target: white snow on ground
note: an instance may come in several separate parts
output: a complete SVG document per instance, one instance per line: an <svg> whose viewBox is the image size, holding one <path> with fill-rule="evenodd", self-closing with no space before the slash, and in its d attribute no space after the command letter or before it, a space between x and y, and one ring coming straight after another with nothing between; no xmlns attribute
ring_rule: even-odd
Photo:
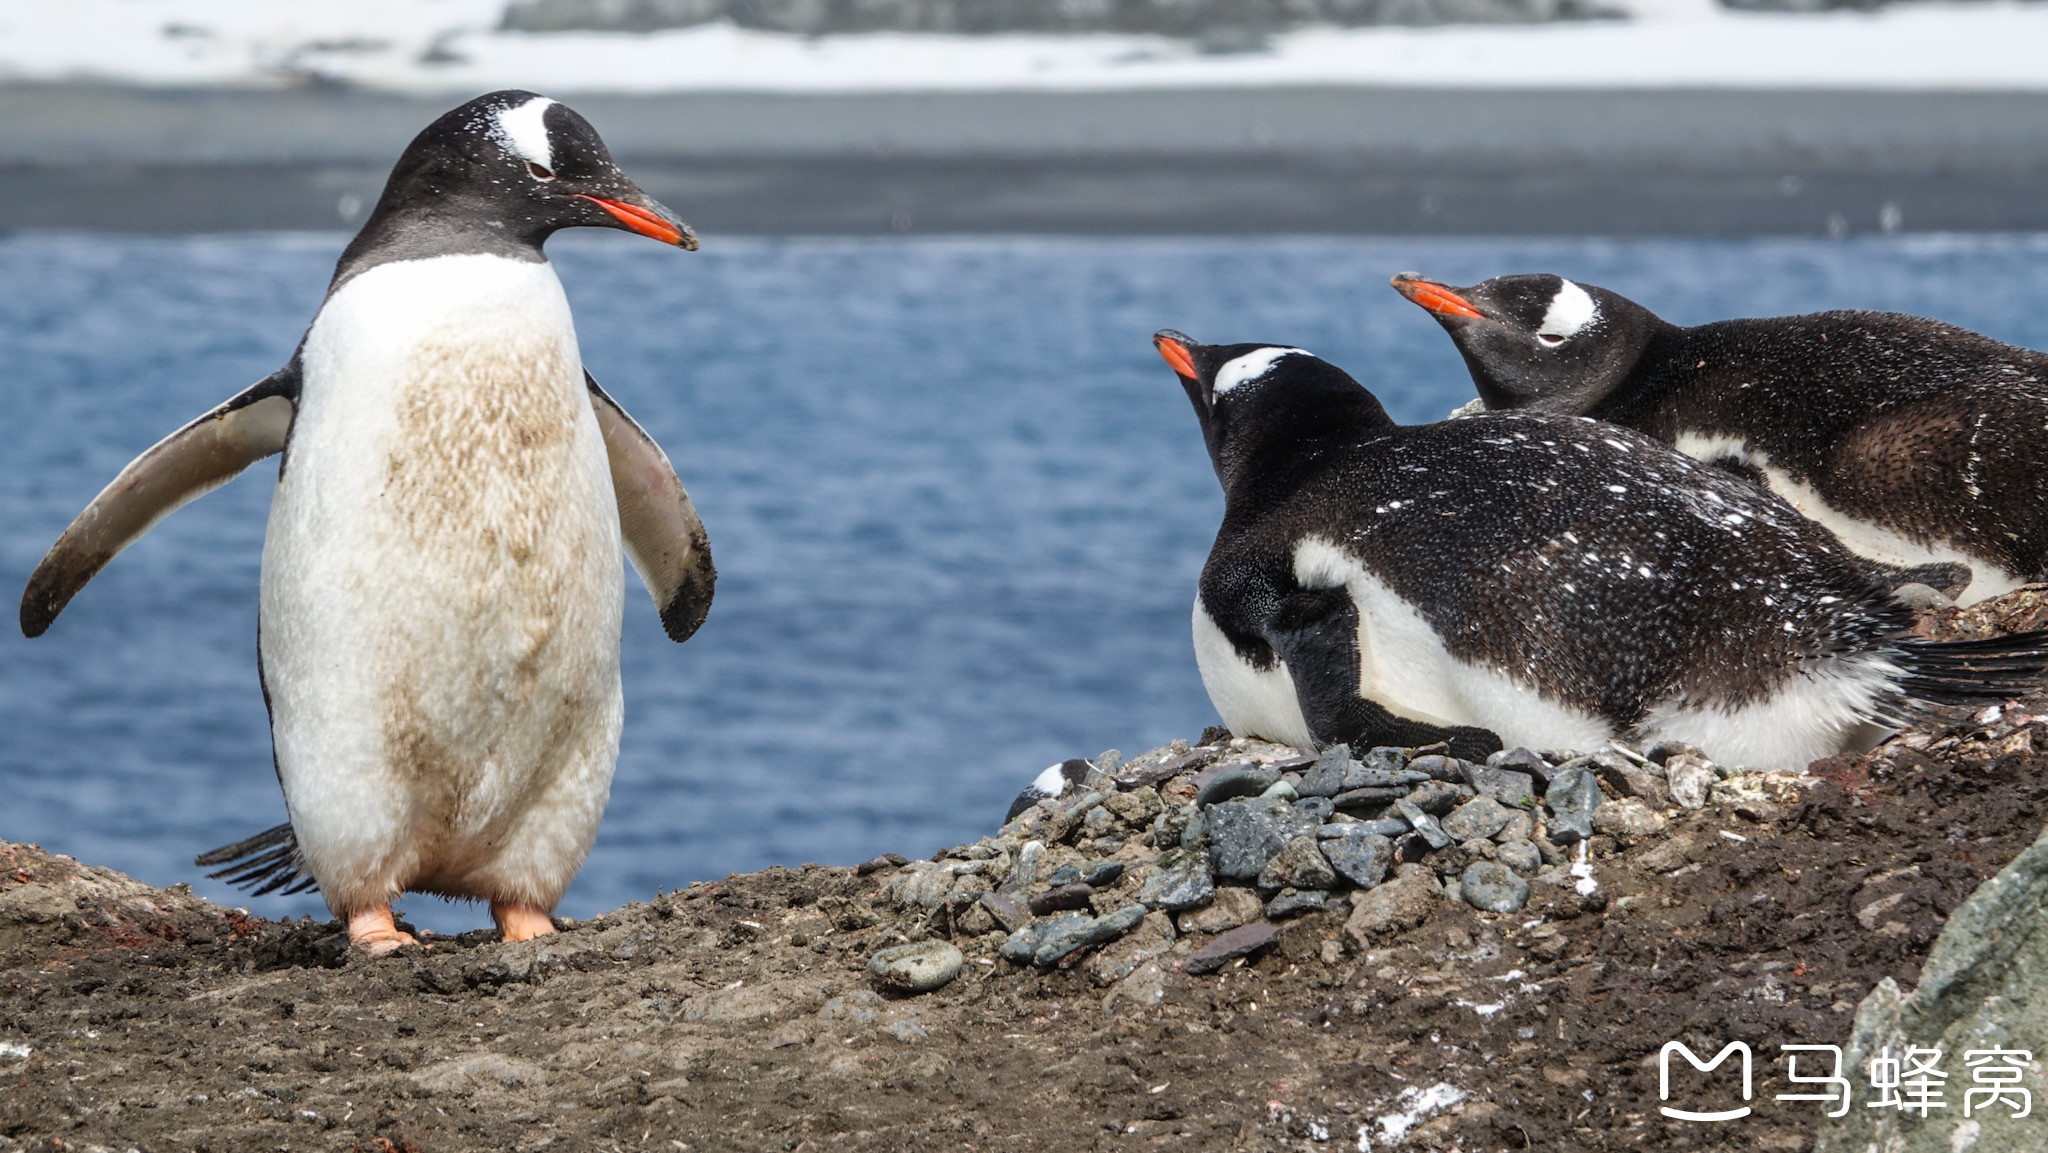
<svg viewBox="0 0 2048 1153"><path fill-rule="evenodd" d="M1184 42L1141 36L989 36L878 34L808 39L717 25L645 35L578 33L527 34L496 31L504 0L13 0L0 6L0 82L96 81L153 85L271 85L320 76L379 89L434 92L517 86L556 92L768 91L1081 90L1215 86L1333 85L1605 87L1811 87L1913 89L2048 89L2048 2L1919 3L1874 13L1754 14L1728 12L1708 0L1635 0L1631 20L1549 25L1309 30L1276 37L1265 52L1204 56Z"/></svg>

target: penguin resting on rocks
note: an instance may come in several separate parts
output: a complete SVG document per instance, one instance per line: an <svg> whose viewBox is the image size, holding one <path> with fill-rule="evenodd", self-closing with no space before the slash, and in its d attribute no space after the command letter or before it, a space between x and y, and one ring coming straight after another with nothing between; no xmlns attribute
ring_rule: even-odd
<svg viewBox="0 0 2048 1153"><path fill-rule="evenodd" d="M1913 580L1952 592L1966 605L2048 576L2048 356L1931 319L1892 313L1844 311L1678 327L1608 290L1545 274L1504 276L1467 288L1452 288L1414 273L1401 273L1391 283L1444 326L1466 361L1485 406L1590 416L1645 432L1689 455L1749 476L1837 534L1850 550L1878 564L1896 584Z"/></svg>
<svg viewBox="0 0 2048 1153"><path fill-rule="evenodd" d="M1153 339L1191 399L1225 496L1224 519L1201 576L1192 620L1198 666L1213 703L1232 732L1302 746L1418 745L1447 739L1455 756L1473 760L1501 746L1596 748L1611 739L1690 742L1721 763L1790 770L1874 739L1924 706L1993 703L2039 686L2048 669L2048 633L1936 645L1909 636L1912 614L1828 533L1768 493L1637 433L1583 418L1507 412L1420 426L1396 426L1373 396L1341 370L1299 349L1257 344L1206 346L1169 329Z"/></svg>
<svg viewBox="0 0 2048 1153"><path fill-rule="evenodd" d="M40 636L89 579L159 519L272 454L283 453L262 559L258 662L290 823L203 859L214 863L255 854L236 879L302 887L310 876L360 949L379 955L415 941L395 925L390 902L408 890L486 901L507 941L553 932L549 915L591 847L606 802L620 735L621 548L647 583L669 638L685 641L705 619L716 582L703 526L663 450L583 369L568 304L541 246L559 228L616 227L688 250L698 246L690 229L621 173L591 125L567 107L529 92L501 91L472 100L430 124L403 152L373 213L342 255L323 304L287 365L142 453L76 518L32 574L20 608L23 633Z"/></svg>

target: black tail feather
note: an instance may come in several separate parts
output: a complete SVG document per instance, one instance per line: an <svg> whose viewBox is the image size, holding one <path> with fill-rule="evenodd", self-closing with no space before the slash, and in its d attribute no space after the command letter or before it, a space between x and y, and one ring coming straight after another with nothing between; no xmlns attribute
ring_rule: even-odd
<svg viewBox="0 0 2048 1153"><path fill-rule="evenodd" d="M1896 687L1911 702L1939 705L1989 705L2048 689L2048 630L1983 639L1942 642L1906 642L1900 646L1895 659L1905 673Z"/></svg>
<svg viewBox="0 0 2048 1153"><path fill-rule="evenodd" d="M207 875L259 896L280 891L285 895L314 890L318 886L308 871L291 824L287 822L245 839L200 855L194 859L194 864L203 867L219 865L227 866Z"/></svg>

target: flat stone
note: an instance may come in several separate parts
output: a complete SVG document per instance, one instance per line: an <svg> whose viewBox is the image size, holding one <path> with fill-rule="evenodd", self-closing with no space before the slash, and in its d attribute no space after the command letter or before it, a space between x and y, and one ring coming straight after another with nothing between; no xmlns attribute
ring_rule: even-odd
<svg viewBox="0 0 2048 1153"><path fill-rule="evenodd" d="M1304 797L1294 802L1295 808L1299 811L1310 816L1318 825L1330 819L1335 813L1335 806L1330 799L1323 797Z"/></svg>
<svg viewBox="0 0 2048 1153"><path fill-rule="evenodd" d="M1348 767L1353 763L1349 745L1339 744L1324 750L1313 767L1305 773L1297 789L1303 797L1332 797L1346 789L1345 780Z"/></svg>
<svg viewBox="0 0 2048 1153"><path fill-rule="evenodd" d="M1203 807L1220 801L1243 796L1256 796L1280 779L1280 771L1262 768L1246 760L1234 760L1212 766L1196 776L1194 780L1196 791L1195 804Z"/></svg>
<svg viewBox="0 0 2048 1153"><path fill-rule="evenodd" d="M1367 947L1374 936L1380 933L1404 930L1420 925L1443 900L1444 892L1431 869L1419 864L1403 864L1391 880L1353 897L1353 910L1343 930L1360 948Z"/></svg>
<svg viewBox="0 0 2048 1153"><path fill-rule="evenodd" d="M1529 884L1507 866L1497 861L1472 862L1464 871L1459 882L1460 894L1467 904L1482 911L1500 913L1517 912L1526 905L1530 891Z"/></svg>
<svg viewBox="0 0 2048 1153"><path fill-rule="evenodd" d="M1279 799L1291 801L1296 800L1300 795L1292 783L1283 778L1259 794L1260 797Z"/></svg>
<svg viewBox="0 0 2048 1153"><path fill-rule="evenodd" d="M1646 751L1645 755L1649 760L1665 765L1668 771L1670 758L1679 755L1689 755L1704 760L1708 760L1702 750L1686 742L1670 740L1660 742Z"/></svg>
<svg viewBox="0 0 2048 1153"><path fill-rule="evenodd" d="M1364 757L1359 759L1362 766L1368 772L1390 772L1406 770L1410 758L1407 750L1401 747L1387 746L1378 746L1369 749Z"/></svg>
<svg viewBox="0 0 2048 1153"><path fill-rule="evenodd" d="M1518 839L1499 842L1496 855L1499 861L1520 873L1533 874L1542 866L1542 857L1537 847L1529 839Z"/></svg>
<svg viewBox="0 0 2048 1153"><path fill-rule="evenodd" d="M1180 966L1183 972L1197 974L1212 972L1238 957L1245 956L1278 940L1282 931L1280 927L1265 921L1257 921L1226 933L1184 957Z"/></svg>
<svg viewBox="0 0 2048 1153"><path fill-rule="evenodd" d="M1087 909L1094 891L1090 885L1075 882L1032 896L1027 905L1035 916L1042 916L1059 911Z"/></svg>
<svg viewBox="0 0 2048 1153"><path fill-rule="evenodd" d="M1219 757L1222 751L1214 747L1199 747L1149 767L1128 771L1115 779L1118 789L1127 791L1167 781L1178 775L1203 769Z"/></svg>
<svg viewBox="0 0 2048 1153"><path fill-rule="evenodd" d="M1082 878L1081 870L1075 865L1067 864L1055 869L1046 879L1046 883L1051 886L1056 887L1078 883Z"/></svg>
<svg viewBox="0 0 2048 1153"><path fill-rule="evenodd" d="M1321 890L1306 890L1284 889L1265 906L1265 918L1274 921L1311 912L1321 911L1329 906L1330 894Z"/></svg>
<svg viewBox="0 0 2048 1153"><path fill-rule="evenodd" d="M1519 747L1494 753L1487 758L1486 766L1507 771L1516 771L1530 775L1536 784L1547 786L1553 771L1553 764L1535 751Z"/></svg>
<svg viewBox="0 0 2048 1153"><path fill-rule="evenodd" d="M1084 924L1066 925L1045 934L1032 957L1033 963L1042 968L1049 968L1068 955L1080 949L1105 943L1123 935L1142 921L1148 910L1142 905L1131 905L1101 917L1084 919Z"/></svg>
<svg viewBox="0 0 2048 1153"><path fill-rule="evenodd" d="M1368 830L1360 833L1319 840L1322 853L1338 876L1353 885L1365 889L1373 888L1383 880L1394 855L1394 842L1388 837ZM1366 827L1361 825L1339 827L1346 829Z"/></svg>
<svg viewBox="0 0 2048 1153"><path fill-rule="evenodd" d="M1450 783L1461 783L1465 779L1462 764L1458 759L1447 755L1426 755L1415 757L1408 762L1407 767L1408 771L1421 773L1433 780Z"/></svg>
<svg viewBox="0 0 2048 1153"><path fill-rule="evenodd" d="M887 853L871 859L856 867L856 875L864 877L880 870L902 866L908 863L906 858L899 854Z"/></svg>
<svg viewBox="0 0 2048 1153"><path fill-rule="evenodd" d="M1593 835L1593 816L1602 799L1598 783L1592 771L1581 764L1559 768L1545 793L1545 802L1553 816L1548 823L1549 840L1561 846L1588 839Z"/></svg>
<svg viewBox="0 0 2048 1153"><path fill-rule="evenodd" d="M1250 890L1234 886L1225 886L1216 890L1214 900L1205 908L1182 913L1178 919L1178 927L1181 932L1210 934L1224 932L1255 920L1262 916L1263 906L1257 895Z"/></svg>
<svg viewBox="0 0 2048 1153"><path fill-rule="evenodd" d="M1692 753L1680 752L1672 755L1664 762L1671 799L1679 806L1692 811L1704 807L1718 778L1713 763L1704 757Z"/></svg>
<svg viewBox="0 0 2048 1153"><path fill-rule="evenodd" d="M1208 904L1216 895L1217 890L1208 866L1207 854L1200 852L1184 852L1176 859L1169 857L1165 865L1145 880L1137 899L1149 907L1175 913Z"/></svg>
<svg viewBox="0 0 2048 1153"><path fill-rule="evenodd" d="M1395 808L1421 838L1433 849L1443 849L1455 841L1442 830L1435 818L1425 812L1410 800L1403 799L1396 802Z"/></svg>
<svg viewBox="0 0 2048 1153"><path fill-rule="evenodd" d="M877 988L887 991L915 994L929 992L945 986L957 977L963 964L963 955L957 947L941 939L932 939L883 949L874 954L868 966L869 979Z"/></svg>
<svg viewBox="0 0 2048 1153"><path fill-rule="evenodd" d="M1081 879L1082 883L1096 889L1108 887L1120 879L1126 868L1126 863L1118 861L1103 861L1090 866L1084 872Z"/></svg>
<svg viewBox="0 0 2048 1153"><path fill-rule="evenodd" d="M1026 841L1019 849L1015 868L1005 886L1013 890L1027 888L1036 883L1037 875L1046 851L1044 843L1036 840Z"/></svg>
<svg viewBox="0 0 2048 1153"><path fill-rule="evenodd" d="M1445 833L1459 841L1491 837L1506 826L1517 812L1489 796L1482 795L1463 804L1441 819L1440 824Z"/></svg>
<svg viewBox="0 0 2048 1153"><path fill-rule="evenodd" d="M1534 777L1531 773L1500 767L1465 763L1464 767L1467 781L1480 795L1490 797L1509 807L1525 808L1534 802Z"/></svg>
<svg viewBox="0 0 2048 1153"><path fill-rule="evenodd" d="M979 899L979 904L989 912L996 922L1007 932L1014 932L1029 923L1031 915L1023 904L1010 895L992 891L983 893Z"/></svg>
<svg viewBox="0 0 2048 1153"><path fill-rule="evenodd" d="M1208 825L1210 870L1220 879L1251 881L1259 876L1268 862L1298 836L1313 833L1319 822L1312 814L1303 812L1287 802L1275 799L1234 799L1211 806L1205 812Z"/></svg>
<svg viewBox="0 0 2048 1153"><path fill-rule="evenodd" d="M1337 875L1318 848L1318 841L1311 831L1295 837L1276 855L1268 861L1257 880L1258 887L1267 890L1289 887L1300 889L1328 889L1336 883Z"/></svg>
<svg viewBox="0 0 2048 1153"><path fill-rule="evenodd" d="M1366 820L1352 819L1343 824L1328 824L1318 830L1318 839L1327 839L1371 833L1387 837L1396 837L1409 831L1413 827L1404 819L1397 816L1382 819Z"/></svg>
<svg viewBox="0 0 2048 1153"><path fill-rule="evenodd" d="M1407 796L1412 789L1409 784L1365 787L1344 792L1331 799L1337 809L1379 807Z"/></svg>

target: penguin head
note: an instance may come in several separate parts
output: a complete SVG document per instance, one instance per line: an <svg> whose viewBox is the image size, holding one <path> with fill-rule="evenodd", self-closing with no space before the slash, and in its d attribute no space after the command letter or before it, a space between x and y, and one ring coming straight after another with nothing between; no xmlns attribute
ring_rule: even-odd
<svg viewBox="0 0 2048 1153"><path fill-rule="evenodd" d="M1209 346L1168 328L1155 334L1154 346L1179 378L1195 410L1213 461L1227 488L1243 460L1270 450L1297 455L1313 447L1313 441L1393 424L1375 397L1344 371L1300 348L1256 343Z"/></svg>
<svg viewBox="0 0 2048 1153"><path fill-rule="evenodd" d="M571 108L531 92L506 90L483 95L443 115L420 133L401 156L362 235L424 227L539 246L557 230L589 225L622 229L691 251L699 246L695 234L677 215L642 191L619 168L593 127Z"/></svg>
<svg viewBox="0 0 2048 1153"><path fill-rule="evenodd" d="M1582 285L1552 274L1513 275L1491 279L1469 288L1452 288L1417 273L1403 272L1390 280L1398 292L1430 313L1447 330L1466 362L1487 408L1524 408L1577 415L1589 411L1627 376L1662 323L1645 308L1602 288Z"/></svg>

